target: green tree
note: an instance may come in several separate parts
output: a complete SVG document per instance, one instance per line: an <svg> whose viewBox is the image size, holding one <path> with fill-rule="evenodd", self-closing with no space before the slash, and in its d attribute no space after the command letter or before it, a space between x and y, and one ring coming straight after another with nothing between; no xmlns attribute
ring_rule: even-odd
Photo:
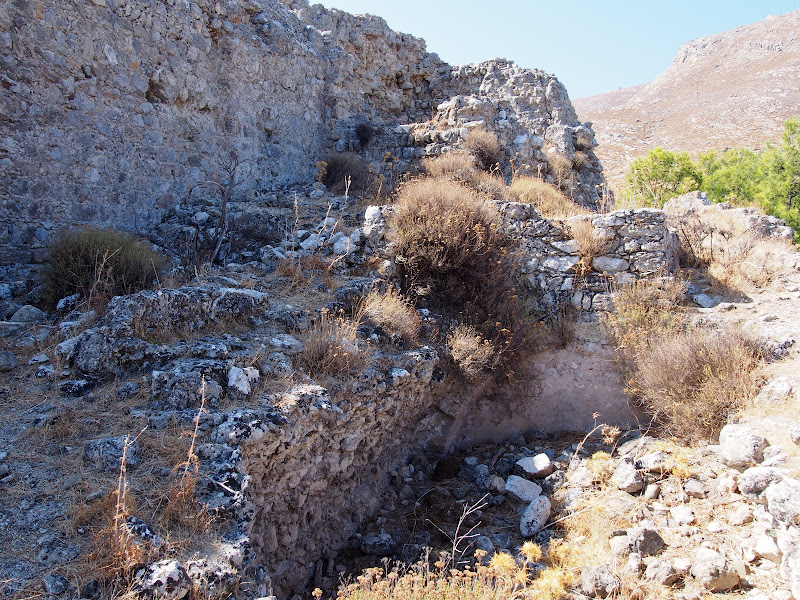
<svg viewBox="0 0 800 600"><path fill-rule="evenodd" d="M660 208L668 199L693 190L700 189L702 182L702 177L699 166L694 163L686 152L680 153L674 153L659 147L650 151L648 155L634 160L626 177L626 192L636 199L641 199L643 204Z"/></svg>
<svg viewBox="0 0 800 600"><path fill-rule="evenodd" d="M739 205L743 204L748 205L755 201L760 182L763 177L760 156L750 150L744 148L730 150L720 157L714 150L699 156L698 161L700 170L702 174L702 188L713 202L729 202Z"/></svg>

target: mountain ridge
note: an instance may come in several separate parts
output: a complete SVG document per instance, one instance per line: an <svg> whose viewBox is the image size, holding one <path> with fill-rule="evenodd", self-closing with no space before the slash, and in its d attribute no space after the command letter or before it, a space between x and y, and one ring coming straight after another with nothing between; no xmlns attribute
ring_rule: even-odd
<svg viewBox="0 0 800 600"><path fill-rule="evenodd" d="M600 145L597 150L611 186L620 184L630 161L656 147L696 153L715 148L746 147L756 150L779 140L784 121L800 111L800 35L800 9L687 42L678 49L671 65L649 83L573 100L580 119L592 122Z"/></svg>

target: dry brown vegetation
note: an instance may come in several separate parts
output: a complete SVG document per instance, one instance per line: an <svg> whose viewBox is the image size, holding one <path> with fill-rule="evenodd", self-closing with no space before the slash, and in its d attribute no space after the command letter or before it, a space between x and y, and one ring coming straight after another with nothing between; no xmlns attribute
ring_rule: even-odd
<svg viewBox="0 0 800 600"><path fill-rule="evenodd" d="M502 177L496 171L490 172L478 169L476 165L476 159L471 155L457 151L443 154L435 158L427 159L423 164L424 171L431 177L452 180L463 184L496 200L507 200L509 191Z"/></svg>
<svg viewBox="0 0 800 600"><path fill-rule="evenodd" d="M322 311L312 327L301 337L305 348L298 356L298 364L312 377L337 376L345 375L363 361L363 356L357 342L357 336L358 318L351 320L342 315L333 315L327 311Z"/></svg>
<svg viewBox="0 0 800 600"><path fill-rule="evenodd" d="M475 328L501 354L518 346L524 335L524 325L521 319L521 308L512 278L514 255L514 242L501 232L499 215L493 206L479 193L455 182L430 179L418 179L407 182L398 192L392 224L391 250L397 263L401 290L416 302L421 302Z"/></svg>
<svg viewBox="0 0 800 600"><path fill-rule="evenodd" d="M759 340L734 327L725 327L719 330L690 330L663 336L645 352L638 356L633 365L634 389L666 433L688 440L713 439L732 414L741 409L756 396L761 384L758 371L761 361Z"/></svg>
<svg viewBox="0 0 800 600"><path fill-rule="evenodd" d="M503 159L504 153L495 134L489 131L481 129L473 129L467 136L464 142L465 149L473 156L478 167L486 172L498 168Z"/></svg>
<svg viewBox="0 0 800 600"><path fill-rule="evenodd" d="M759 238L746 228L742 221L718 209L679 216L671 216L670 223L677 232L681 243L682 263L686 266L706 271L724 290L745 293L768 287L783 270L783 256L792 249L789 242Z"/></svg>
<svg viewBox="0 0 800 600"><path fill-rule="evenodd" d="M494 349L491 343L486 340L476 331L474 327L459 323L446 338L446 343L451 357L459 369L468 380L473 380L486 370L492 368L495 356Z"/></svg>
<svg viewBox="0 0 800 600"><path fill-rule="evenodd" d="M566 196L557 188L540 179L533 177L518 177L511 183L509 194L513 201L531 203L544 218L553 219L565 219L577 215L589 213Z"/></svg>
<svg viewBox="0 0 800 600"><path fill-rule="evenodd" d="M580 257L580 261L576 267L576 272L584 275L592 271L592 263L593 259L606 253L609 247L609 241L601 237L595 229L591 220L589 218L572 221L569 226L569 232L578 245L578 253Z"/></svg>
<svg viewBox="0 0 800 600"><path fill-rule="evenodd" d="M416 343L420 327L419 319L413 307L407 298L393 287L384 293L373 291L364 298L361 308L364 318L381 327L390 333L399 333L406 344Z"/></svg>
<svg viewBox="0 0 800 600"><path fill-rule="evenodd" d="M689 326L680 306L685 286L679 279L659 280L641 280L618 289L614 298L614 311L604 319L626 375L629 390L652 416L662 432L689 441L714 438L731 414L742 408L757 393L760 383L758 372L761 362L758 340L732 325L716 329L703 329Z"/></svg>
<svg viewBox="0 0 800 600"><path fill-rule="evenodd" d="M498 600L518 597L535 598L539 600L558 600L563 597L574 578L567 565L569 551L556 539L545 552L535 543L528 541L523 544L517 557L504 552L494 554L487 564L483 564L486 553L481 550L475 551L475 558L462 568L450 568L447 561L436 561L432 568L425 560L411 567L400 565L390 569L378 568L367 569L351 583L340 587L338 594L339 600L380 600L388 598L407 600L465 600L469 598ZM544 563L545 569L536 571L533 566L538 563ZM321 591L315 591L315 598L321 596Z"/></svg>

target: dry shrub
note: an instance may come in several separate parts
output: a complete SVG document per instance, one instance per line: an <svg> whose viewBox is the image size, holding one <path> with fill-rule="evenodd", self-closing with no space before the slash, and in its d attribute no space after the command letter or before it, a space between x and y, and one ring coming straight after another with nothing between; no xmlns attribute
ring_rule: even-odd
<svg viewBox="0 0 800 600"><path fill-rule="evenodd" d="M479 171L471 185L476 190L497 201L508 201L509 192L504 180L497 171L491 172Z"/></svg>
<svg viewBox="0 0 800 600"><path fill-rule="evenodd" d="M322 311L312 327L303 335L304 350L297 357L299 366L304 369L309 376L313 377L345 375L363 361L363 357L357 343L356 333L358 325L358 320L350 321L342 315L335 316L326 311Z"/></svg>
<svg viewBox="0 0 800 600"><path fill-rule="evenodd" d="M686 291L686 283L680 277L669 278L644 279L619 287L615 292L613 298L613 313L603 315L603 322L614 346L624 364L630 364L637 354L648 349L653 342L663 335L680 331L685 327L685 320L682 305Z"/></svg>
<svg viewBox="0 0 800 600"><path fill-rule="evenodd" d="M434 158L425 159L423 162L423 169L429 176L437 178L448 178L470 184L475 179L476 171L475 160L471 155L458 151L450 151Z"/></svg>
<svg viewBox="0 0 800 600"><path fill-rule="evenodd" d="M492 344L483 338L473 327L460 323L446 338L446 344L452 358L462 373L470 380L474 380L483 372L492 368L496 357Z"/></svg>
<svg viewBox="0 0 800 600"><path fill-rule="evenodd" d="M482 170L489 171L499 166L504 158L504 154L502 149L495 134L489 131L480 129L472 129L464 141L464 148L475 158L476 165Z"/></svg>
<svg viewBox="0 0 800 600"><path fill-rule="evenodd" d="M557 188L540 179L532 177L520 177L513 181L510 188L510 195L514 201L532 204L542 216L548 219L562 219L583 214L588 214L588 212L566 196Z"/></svg>
<svg viewBox="0 0 800 600"><path fill-rule="evenodd" d="M609 241L599 236L590 219L581 219L573 221L569 225L569 232L578 245L578 253L581 258L580 262L576 266L576 271L580 274L586 274L592 271L592 263L593 259L606 253L610 245Z"/></svg>
<svg viewBox="0 0 800 600"><path fill-rule="evenodd" d="M792 251L791 243L784 241L759 238L746 228L741 220L717 209L671 217L670 224L678 233L681 247L681 261L684 265L704 270L724 287L744 293L768 287L783 271L783 256Z"/></svg>
<svg viewBox="0 0 800 600"><path fill-rule="evenodd" d="M581 171L589 165L590 161L588 156L585 152L581 151L577 151L573 156L572 161L572 165L575 171Z"/></svg>
<svg viewBox="0 0 800 600"><path fill-rule="evenodd" d="M363 301L362 308L364 317L376 325L383 327L387 332L401 334L406 344L411 344L416 341L419 333L420 325L419 319L410 301L394 288L390 288L387 292L383 293L375 291L369 293Z"/></svg>
<svg viewBox="0 0 800 600"><path fill-rule="evenodd" d="M130 294L150 287L166 264L164 257L155 251L145 242L125 233L91 228L62 231L49 246L46 261L41 272L44 288L43 299L46 305L53 307L61 298L78 293L83 298L103 305L116 295Z"/></svg>
<svg viewBox="0 0 800 600"><path fill-rule="evenodd" d="M501 231L501 219L495 208L480 194L455 182L430 179L416 179L406 183L398 193L390 230L392 255L397 265L401 290L413 300L423 302L429 306L474 327L501 354L517 347L523 341L525 325L522 321L522 310L512 278L515 246L513 240Z"/></svg>
<svg viewBox="0 0 800 600"><path fill-rule="evenodd" d="M508 190L502 177L495 173L490 173L476 168L476 162L472 155L457 151L453 151L425 161L423 167L426 173L432 177L453 180L464 184L497 200L506 200L508 195Z"/></svg>
<svg viewBox="0 0 800 600"><path fill-rule="evenodd" d="M636 357L633 370L634 389L648 411L652 413L664 432L685 440L712 439L726 422L729 416L757 394L759 383L756 373L760 363L759 342L739 328L726 327L718 331L695 329L663 336L645 352Z"/></svg>
<svg viewBox="0 0 800 600"><path fill-rule="evenodd" d="M548 172L556 183L558 187L563 189L564 185L569 183L572 177L573 171L573 164L571 160L562 154L555 152L548 152L547 155Z"/></svg>
<svg viewBox="0 0 800 600"><path fill-rule="evenodd" d="M317 162L318 172L322 182L327 188L335 193L342 193L346 191L353 194L367 193L372 181L369 166L354 154L346 152L327 155L323 165Z"/></svg>
<svg viewBox="0 0 800 600"><path fill-rule="evenodd" d="M790 243L770 240L756 240L748 235L737 240L728 241L718 249L708 267L708 273L718 281L727 286L742 292L746 292L766 288L785 271L783 257L792 250Z"/></svg>

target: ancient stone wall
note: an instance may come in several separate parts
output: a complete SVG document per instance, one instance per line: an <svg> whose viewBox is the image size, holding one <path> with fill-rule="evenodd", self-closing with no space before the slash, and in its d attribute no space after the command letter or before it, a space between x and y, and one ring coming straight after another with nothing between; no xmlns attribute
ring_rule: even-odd
<svg viewBox="0 0 800 600"><path fill-rule="evenodd" d="M503 143L511 143L506 159L521 156L541 163L540 138L555 152L570 156L576 147L586 148L589 160L574 171L574 196L589 206L596 204L601 168L591 152L593 133L578 122L563 87L552 75L521 69L502 59L456 70L426 51L424 41L390 30L381 18L356 16L299 1L285 4L276 0L91 0L18 0L0 5L0 176L0 243L4 248L2 263L35 262L48 238L61 226L87 223L110 225L149 235L164 212L184 201L194 183L221 176L220 162L233 150L244 164L237 175L247 181L237 192L312 181L316 162L329 153L353 149L379 165L386 151L393 155L393 169L408 169L414 160L458 146L470 127L480 126L497 132ZM365 150L356 141L355 126L368 123L375 131L374 139ZM444 129L425 124L437 110Z"/></svg>

